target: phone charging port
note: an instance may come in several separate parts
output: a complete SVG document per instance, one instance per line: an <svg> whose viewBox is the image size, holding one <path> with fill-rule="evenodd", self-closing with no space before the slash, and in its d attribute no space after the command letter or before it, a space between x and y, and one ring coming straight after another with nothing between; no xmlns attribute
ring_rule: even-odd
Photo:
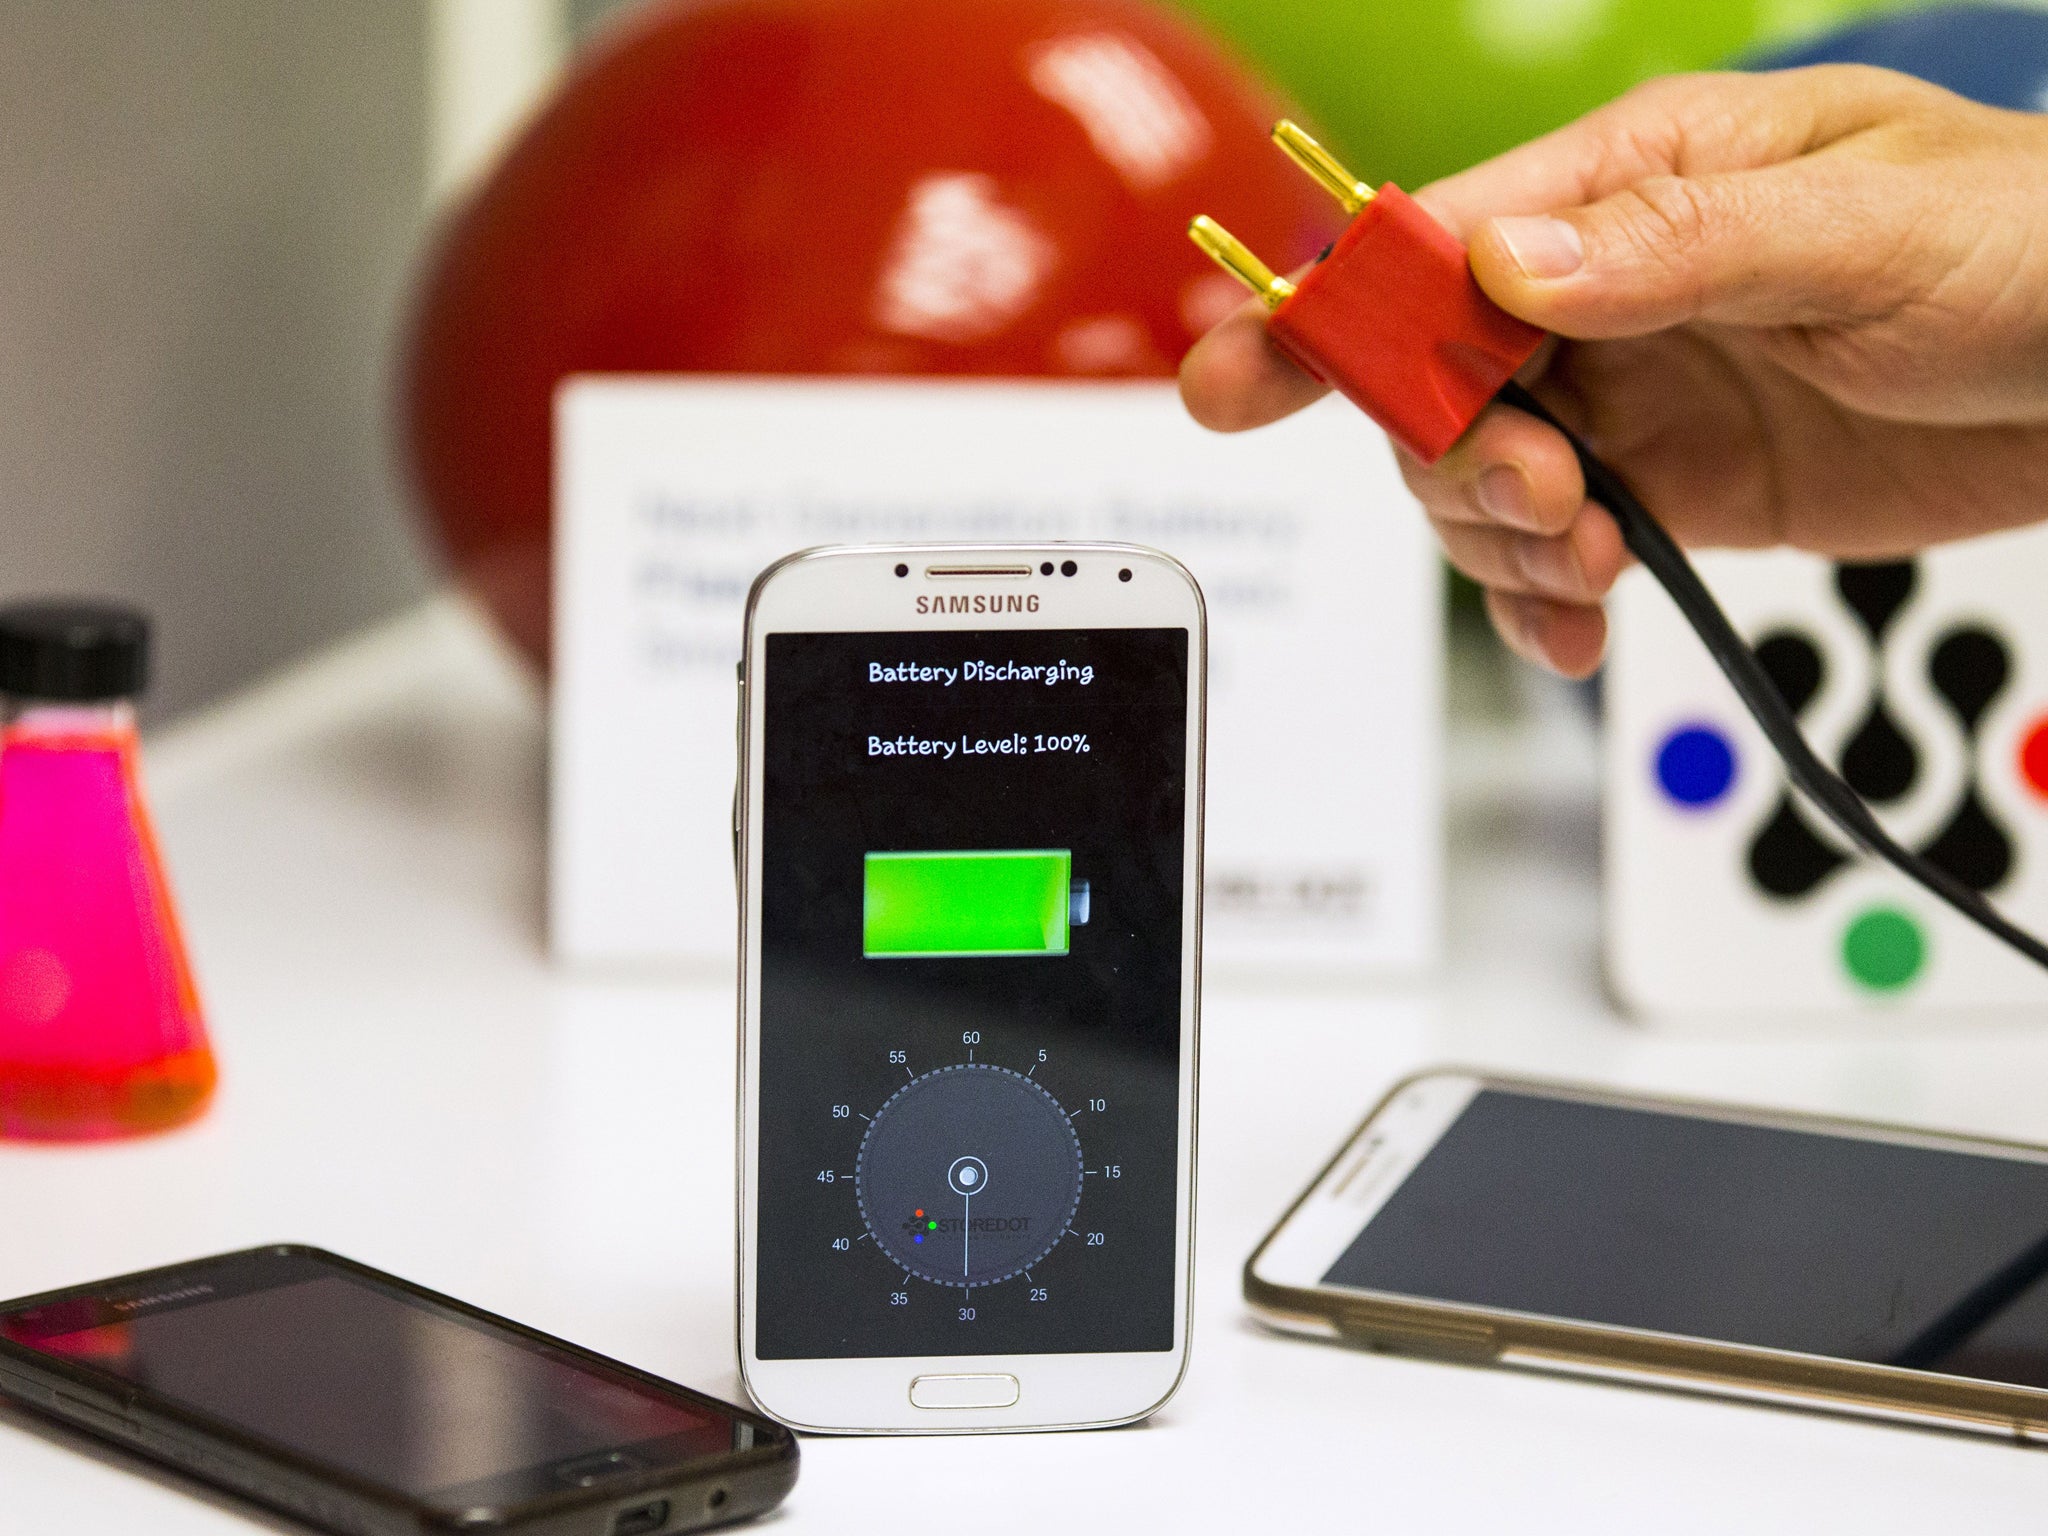
<svg viewBox="0 0 2048 1536"><path fill-rule="evenodd" d="M670 1502L664 1499L625 1509L616 1517L612 1527L612 1536L647 1536L662 1529L667 1523L670 1511Z"/></svg>

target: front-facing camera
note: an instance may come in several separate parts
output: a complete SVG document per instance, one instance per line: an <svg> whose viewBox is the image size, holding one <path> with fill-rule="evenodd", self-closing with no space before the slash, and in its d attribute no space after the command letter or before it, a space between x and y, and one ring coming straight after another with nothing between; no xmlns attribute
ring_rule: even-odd
<svg viewBox="0 0 2048 1536"><path fill-rule="evenodd" d="M908 564L900 563L895 566L895 575L899 578L907 577L909 569Z"/></svg>

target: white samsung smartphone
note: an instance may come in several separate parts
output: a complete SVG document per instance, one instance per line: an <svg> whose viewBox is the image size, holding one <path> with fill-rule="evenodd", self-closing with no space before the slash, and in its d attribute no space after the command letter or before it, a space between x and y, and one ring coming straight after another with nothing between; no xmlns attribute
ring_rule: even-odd
<svg viewBox="0 0 2048 1536"><path fill-rule="evenodd" d="M1247 1299L1273 1325L1385 1347L1979 1430L2022 1440L2048 1440L2048 1148L1820 1117L1661 1099L1446 1070L1397 1085L1270 1233L1245 1268Z"/></svg>
<svg viewBox="0 0 2048 1536"><path fill-rule="evenodd" d="M1175 1391L1187 1361L1194 1189L1205 657L1203 599L1188 571L1159 552L1121 544L844 547L796 554L762 574L749 599L742 671L740 795L735 809L742 920L738 1345L746 1384L765 1411L797 1428L876 1433L1053 1429L1113 1425L1149 1415Z"/></svg>

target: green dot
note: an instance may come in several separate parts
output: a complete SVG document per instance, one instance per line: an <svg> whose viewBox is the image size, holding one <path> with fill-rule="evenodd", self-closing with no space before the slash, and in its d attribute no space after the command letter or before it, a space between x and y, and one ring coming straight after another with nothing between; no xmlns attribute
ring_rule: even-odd
<svg viewBox="0 0 2048 1536"><path fill-rule="evenodd" d="M935 1219L927 1222L927 1229L935 1231L937 1228L938 1224Z"/></svg>
<svg viewBox="0 0 2048 1536"><path fill-rule="evenodd" d="M1893 908L1876 907L1859 914L1844 933L1841 956L1851 976L1863 986L1876 991L1894 991L1907 985L1920 973L1926 958L1926 941L1920 928L1909 916Z"/></svg>

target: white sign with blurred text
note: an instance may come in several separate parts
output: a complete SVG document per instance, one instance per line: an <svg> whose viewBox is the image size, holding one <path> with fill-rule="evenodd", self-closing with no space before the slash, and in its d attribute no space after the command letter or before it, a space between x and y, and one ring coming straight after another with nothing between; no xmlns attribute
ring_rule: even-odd
<svg viewBox="0 0 2048 1536"><path fill-rule="evenodd" d="M735 681L746 593L759 570L804 546L894 540L1112 539L1153 545L1181 559L1205 589L1211 628L1205 953L1213 971L1324 977L1415 974L1435 964L1440 944L1442 667L1440 565L1383 438L1348 407L1330 401L1261 433L1220 438L1191 424L1169 384L839 381L597 376L569 381L558 396L549 900L553 952L574 962L732 964L736 931L731 819L735 772Z"/></svg>

